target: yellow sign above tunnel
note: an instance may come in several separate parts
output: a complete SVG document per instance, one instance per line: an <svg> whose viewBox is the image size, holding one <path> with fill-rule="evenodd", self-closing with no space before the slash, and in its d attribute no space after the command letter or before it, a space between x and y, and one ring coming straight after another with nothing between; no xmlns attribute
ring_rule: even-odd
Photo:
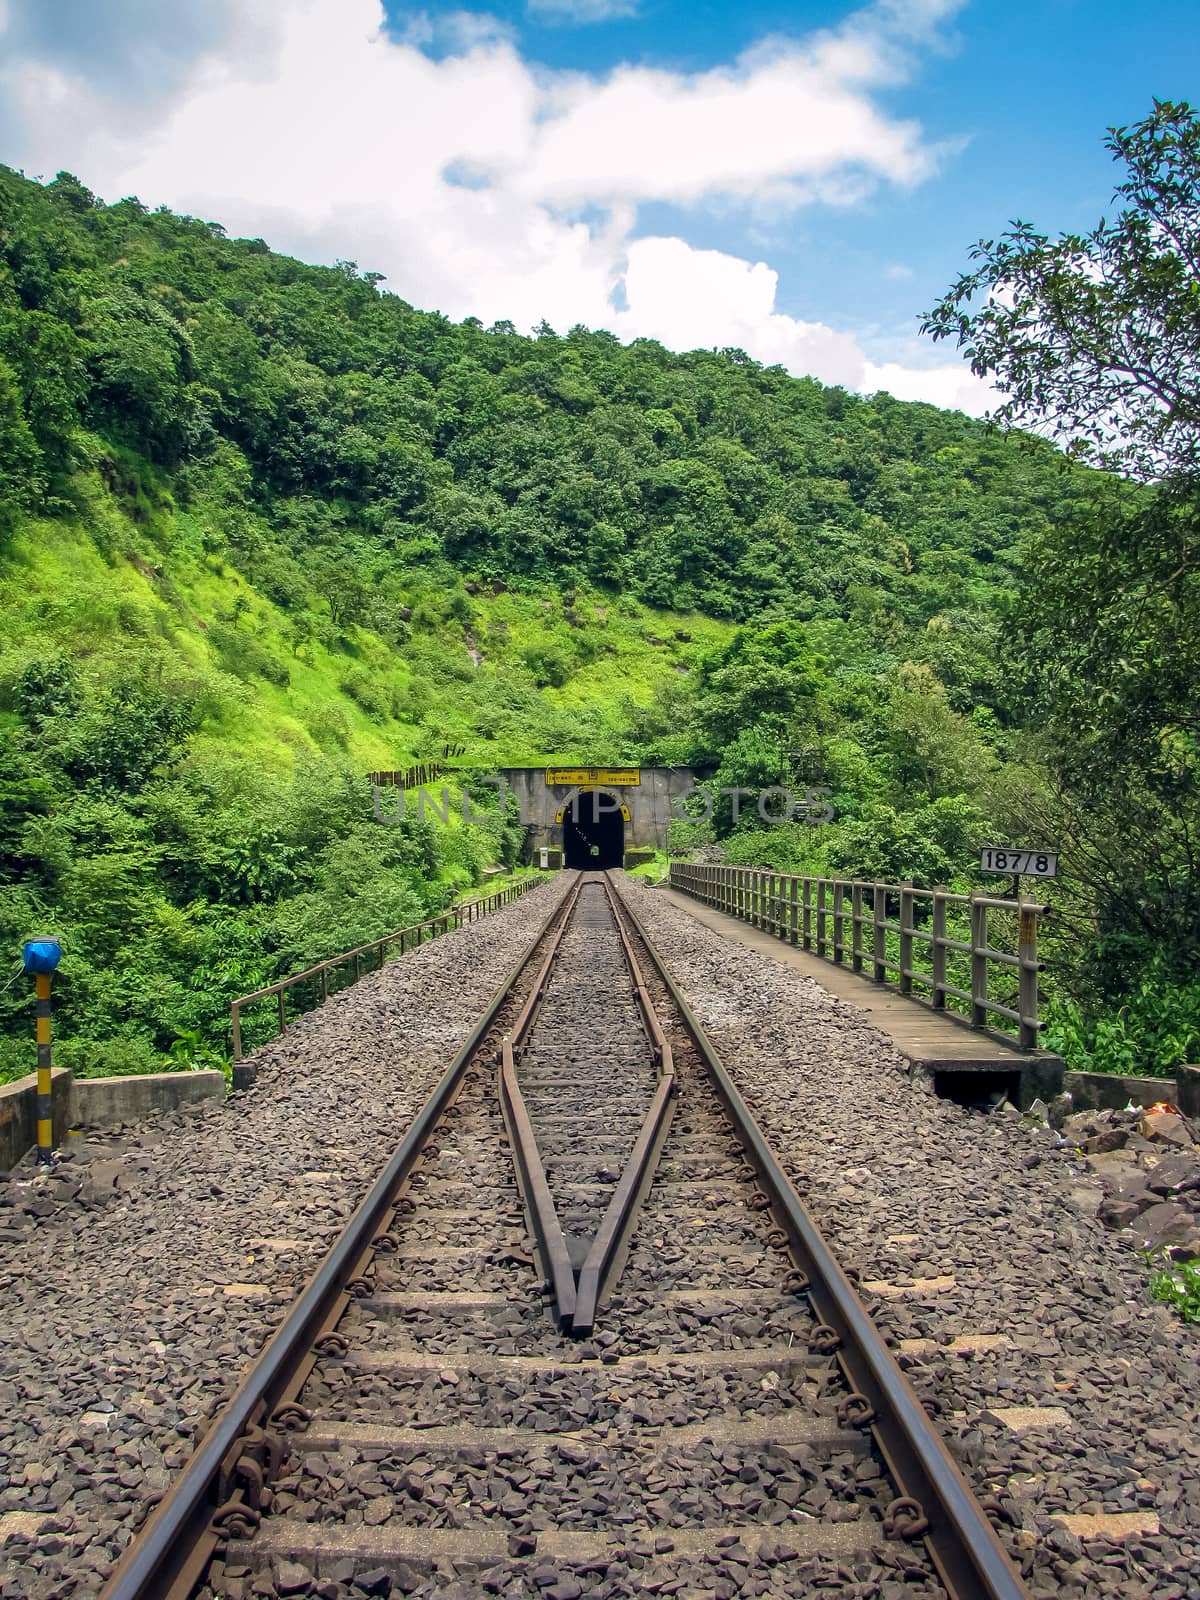
<svg viewBox="0 0 1200 1600"><path fill-rule="evenodd" d="M549 786L578 785L593 785L640 786L640 769L579 768L549 768L545 770L545 781Z"/></svg>

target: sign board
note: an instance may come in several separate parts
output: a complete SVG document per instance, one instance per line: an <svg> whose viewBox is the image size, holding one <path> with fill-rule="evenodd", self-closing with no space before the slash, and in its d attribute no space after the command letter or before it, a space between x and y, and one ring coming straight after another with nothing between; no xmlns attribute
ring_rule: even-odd
<svg viewBox="0 0 1200 1600"><path fill-rule="evenodd" d="M549 851L547 847L541 847L539 853L539 865L542 870L547 870L549 866Z"/></svg>
<svg viewBox="0 0 1200 1600"><path fill-rule="evenodd" d="M980 867L983 871L1001 873L1009 875L1053 878L1057 876L1058 857L1056 852L1004 847L988 847L981 851Z"/></svg>
<svg viewBox="0 0 1200 1600"><path fill-rule="evenodd" d="M609 785L627 787L640 786L640 769L576 768L547 768L545 772L545 782L550 786L593 785Z"/></svg>

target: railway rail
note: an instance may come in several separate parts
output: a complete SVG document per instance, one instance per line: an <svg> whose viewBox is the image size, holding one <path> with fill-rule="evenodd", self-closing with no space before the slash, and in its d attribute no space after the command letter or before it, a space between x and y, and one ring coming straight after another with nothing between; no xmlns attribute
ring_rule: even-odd
<svg viewBox="0 0 1200 1600"><path fill-rule="evenodd" d="M868 1594L889 1578L903 1580L906 1594L1020 1600L1029 1593L968 1486L610 874L581 873L480 1020L354 1216L105 1586L103 1600L305 1592L314 1581L339 1594L356 1574L390 1573L407 1593L447 1571L471 1592L548 1593L552 1600L663 1589L803 1595L844 1582Z"/></svg>

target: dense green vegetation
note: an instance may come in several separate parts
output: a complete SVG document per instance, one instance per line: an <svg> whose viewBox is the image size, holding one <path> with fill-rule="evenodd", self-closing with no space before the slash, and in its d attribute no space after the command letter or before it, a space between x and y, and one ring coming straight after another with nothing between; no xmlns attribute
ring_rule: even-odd
<svg viewBox="0 0 1200 1600"><path fill-rule="evenodd" d="M1162 1067L1200 1056L1200 751L1200 303L1200 118L1190 105L1159 101L1139 124L1110 130L1106 143L1119 172L1114 211L1088 232L1051 237L1022 222L972 250L973 264L928 316L927 330L961 345L977 373L993 378L1006 398L1000 416L1011 423L1032 423L1067 446L1068 456L1116 469L1074 528L1031 541L1024 628L1007 653L1025 682L1026 761L1007 783L1007 807L1022 831L1051 829L1067 852L1070 876L1059 898L1065 942L1074 952L1058 1038L1074 1055L1105 1067Z"/></svg>
<svg viewBox="0 0 1200 1600"><path fill-rule="evenodd" d="M1009 648L1026 637L1028 564L1076 542L1108 499L1129 519L1150 515L1144 491L1069 463L1049 444L883 395L865 400L724 351L683 354L582 329L529 336L415 311L352 263L313 269L199 220L98 201L69 174L43 186L0 170L0 950L44 926L60 932L67 952L57 989L62 1060L83 1070L151 1067L169 1050L225 1049L228 1000L277 974L422 915L516 852L520 831L496 814L476 825L376 824L364 774L464 748L458 784L508 762L632 760L693 763L725 785L828 784L838 819L828 827L765 827L754 811L676 830L696 842L719 836L730 859L967 884L982 833L1021 821L1020 798L1047 791L1037 666ZM1129 947L1100 983L1088 981L1097 940L1075 922L1059 953L1059 986L1081 1040L1149 946ZM28 1004L19 982L0 996L0 1075L28 1069ZM1054 616L1042 611L1038 646L1059 659Z"/></svg>

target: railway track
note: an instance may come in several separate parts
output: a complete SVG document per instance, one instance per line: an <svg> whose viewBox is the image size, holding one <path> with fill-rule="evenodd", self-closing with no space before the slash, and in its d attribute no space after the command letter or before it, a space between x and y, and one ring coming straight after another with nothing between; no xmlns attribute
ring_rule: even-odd
<svg viewBox="0 0 1200 1600"><path fill-rule="evenodd" d="M872 1596L1027 1597L1019 1576L673 983L607 874L581 874L451 1066L376 1185L106 1585L104 1600L440 1591L548 1595L550 1600L639 1593L807 1595L830 1590Z"/></svg>

